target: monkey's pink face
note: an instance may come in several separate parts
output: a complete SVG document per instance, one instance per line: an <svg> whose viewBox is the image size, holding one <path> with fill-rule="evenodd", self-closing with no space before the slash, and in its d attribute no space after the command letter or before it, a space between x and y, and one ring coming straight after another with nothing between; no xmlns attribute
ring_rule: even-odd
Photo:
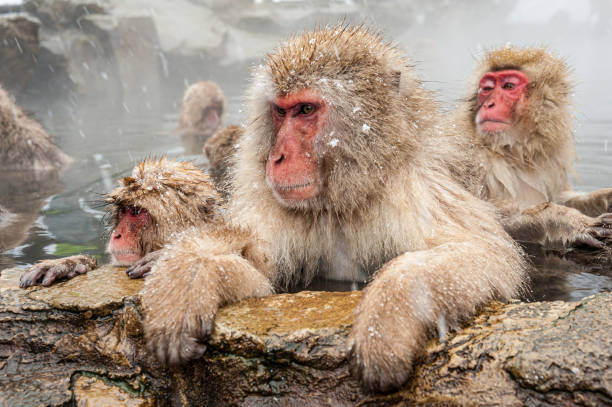
<svg viewBox="0 0 612 407"><path fill-rule="evenodd" d="M266 179L275 196L281 203L291 207L297 206L318 195L320 191L320 175L314 149L316 137L323 127L327 118L327 107L325 101L309 89L278 97L270 103L271 116L273 120L276 138L268 156L266 167Z"/></svg>
<svg viewBox="0 0 612 407"><path fill-rule="evenodd" d="M504 71L489 72L483 76L479 83L478 98L478 111L476 117L476 124L480 132L489 133L507 130L513 125L513 112L522 104L528 83L527 77L521 72L517 70L502 70Z"/></svg>
<svg viewBox="0 0 612 407"><path fill-rule="evenodd" d="M145 209L134 207L121 207L118 213L119 220L117 225L111 234L107 249L112 257L112 263L116 265L127 266L131 265L143 257L142 248L140 242L141 233L150 224L150 217L148 213Z"/></svg>

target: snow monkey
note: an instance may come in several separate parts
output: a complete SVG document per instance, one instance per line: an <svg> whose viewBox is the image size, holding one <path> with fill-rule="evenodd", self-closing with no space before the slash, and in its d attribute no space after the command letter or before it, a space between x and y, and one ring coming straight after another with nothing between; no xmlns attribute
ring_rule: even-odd
<svg viewBox="0 0 612 407"><path fill-rule="evenodd" d="M204 143L203 151L209 161L209 173L219 191L221 191L224 195L228 195L230 190L232 158L236 150L236 146L240 138L244 132L244 128L234 125L230 125L216 133Z"/></svg>
<svg viewBox="0 0 612 407"><path fill-rule="evenodd" d="M216 83L209 81L200 81L190 86L185 92L181 106L179 120L179 126L181 133L181 137L188 154L197 154L201 153L204 142L220 127L226 107L226 99L221 89Z"/></svg>
<svg viewBox="0 0 612 407"><path fill-rule="evenodd" d="M450 176L445 158L454 145L423 141L441 135L436 126L440 119L432 96L422 86L400 51L363 26L340 25L318 29L293 37L267 56L265 62L255 69L248 95L248 123L237 147L232 192L225 221L253 233L263 268L249 259L231 236L216 236L195 230L165 248L146 279L142 297L144 327L149 347L163 363L178 364L199 357L205 350L204 340L211 331L218 307L251 296L264 296L298 281L307 282L315 276L356 281L371 279L358 308L349 341L351 370L366 389L386 391L401 385L410 377L415 361L439 323L453 326L474 314L479 306L494 298L504 300L519 294L525 282L524 258L512 239L505 233L491 205L475 197Z"/></svg>
<svg viewBox="0 0 612 407"><path fill-rule="evenodd" d="M173 161L163 158L143 161L136 166L131 175L120 180L120 185L106 197L105 201L109 205L110 233L107 250L111 255L113 265L130 266L142 258L152 260L165 243L170 241L177 232L205 223L212 223L214 219L220 199L207 175L191 163ZM38 284L47 286L61 278L71 278L97 267L96 258L85 255L77 255L64 258L40 261L22 275L20 284L22 288ZM141 277L151 269L144 267L136 267L128 270L128 275L133 278Z"/></svg>
<svg viewBox="0 0 612 407"><path fill-rule="evenodd" d="M50 171L62 169L72 160L59 149L52 138L39 123L26 115L12 100L5 90L0 87L0 170L6 171L19 170Z"/></svg>
<svg viewBox="0 0 612 407"><path fill-rule="evenodd" d="M479 63L470 90L469 97L455 111L451 123L462 134L469 135L474 146L477 173L474 185L475 192L484 199L495 202L506 216L504 223L507 231L516 239L554 245L565 244L584 244L599 248L603 247L605 238L612 234L609 228L612 216L607 214L612 204L612 187L587 194L571 192L567 173L572 170L575 157L570 98L572 91L567 64L543 49L506 47L487 52Z"/></svg>

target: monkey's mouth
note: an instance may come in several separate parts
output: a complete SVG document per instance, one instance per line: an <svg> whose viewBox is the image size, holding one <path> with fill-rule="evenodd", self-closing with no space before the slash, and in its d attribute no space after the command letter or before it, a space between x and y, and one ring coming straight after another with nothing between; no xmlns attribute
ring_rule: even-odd
<svg viewBox="0 0 612 407"><path fill-rule="evenodd" d="M130 266L142 258L140 251L136 251L127 249L123 249L121 250L116 250L111 252L112 260L112 264L116 266Z"/></svg>
<svg viewBox="0 0 612 407"><path fill-rule="evenodd" d="M283 201L290 203L293 202L300 202L312 198L317 195L319 190L318 183L314 180L310 180L302 183L284 184L274 183L270 185L274 192L275 196Z"/></svg>
<svg viewBox="0 0 612 407"><path fill-rule="evenodd" d="M481 131L488 132L495 132L508 129L511 125L511 123L506 121L495 119L486 119L478 121L478 126Z"/></svg>

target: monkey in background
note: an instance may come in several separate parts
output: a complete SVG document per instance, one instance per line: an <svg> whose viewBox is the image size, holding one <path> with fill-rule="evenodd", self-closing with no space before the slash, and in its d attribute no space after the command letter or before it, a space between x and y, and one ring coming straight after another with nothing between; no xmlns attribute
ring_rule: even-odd
<svg viewBox="0 0 612 407"><path fill-rule="evenodd" d="M182 101L179 118L179 127L183 143L188 154L198 154L202 152L202 148L205 141L218 130L222 122L226 106L226 100L222 90L217 84L211 81L201 81L192 85L186 90Z"/></svg>
<svg viewBox="0 0 612 407"><path fill-rule="evenodd" d="M218 307L251 296L264 296L299 282L306 283L317 275L331 279L361 281L371 279L358 308L350 338L350 368L366 389L386 391L400 386L410 377L416 359L440 322L454 327L474 314L479 306L493 299L506 300L519 294L525 282L525 266L521 251L502 228L491 205L475 197L451 177L446 160L460 145L428 141L440 137L438 108L398 50L363 26L340 25L303 33L282 44L255 70L248 94L248 124L238 144L232 167L232 195L225 215L228 224L251 233L257 257L229 237L192 230L163 250L146 280L142 296L144 328L150 350L164 363L182 363L201 356Z"/></svg>
<svg viewBox="0 0 612 407"><path fill-rule="evenodd" d="M208 171L217 189L226 197L230 194L231 186L231 171L232 164L231 162L240 138L244 132L244 128L240 126L230 125L216 133L204 143L203 152L209 161L209 166Z"/></svg>
<svg viewBox="0 0 612 407"><path fill-rule="evenodd" d="M515 239L553 246L579 244L602 248L606 239L611 235L612 215L607 214L612 203L612 187L589 193L579 193L571 191L567 173L573 170L575 155L570 98L572 91L567 64L542 48L503 47L486 53L479 63L471 83L469 95L451 116L450 124L460 137L472 145L472 154L468 160L472 165L463 166L460 176L476 195L495 204L504 216L503 222L506 229Z"/></svg>
<svg viewBox="0 0 612 407"><path fill-rule="evenodd" d="M107 250L111 254L112 264L122 266L134 266L128 270L128 276L135 278L141 277L149 272L149 268L139 266L137 262L144 258L151 264L163 246L172 240L175 235L184 230L207 223L214 223L220 199L207 174L188 162L179 162L162 158L145 160L136 165L131 176L119 180L120 186L107 195L105 202L109 205L110 233ZM86 255L77 255L59 259L43 260L30 267L21 277L20 286L24 288L38 284L46 286L61 278L70 278L87 272L97 267L97 261L94 257Z"/></svg>
<svg viewBox="0 0 612 407"><path fill-rule="evenodd" d="M5 90L0 86L0 170L5 171L22 170L47 171L60 170L72 161L68 156L61 151L52 138L43 128L40 124L24 113L13 101Z"/></svg>

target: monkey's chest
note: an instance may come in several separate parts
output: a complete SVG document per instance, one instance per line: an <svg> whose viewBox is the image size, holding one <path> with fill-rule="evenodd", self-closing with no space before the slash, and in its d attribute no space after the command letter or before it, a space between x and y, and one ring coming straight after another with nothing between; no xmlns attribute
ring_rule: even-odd
<svg viewBox="0 0 612 407"><path fill-rule="evenodd" d="M365 282L367 279L367 274L364 266L357 260L358 256L349 246L348 242L342 233L338 231L335 235L328 251L323 258L323 277L327 279L341 281L348 281Z"/></svg>
<svg viewBox="0 0 612 407"><path fill-rule="evenodd" d="M518 204L521 210L537 204L548 201L553 199L551 187L554 183L544 177L543 175L533 171L527 171L497 160L491 160L489 166L483 168L484 172L482 177L483 183L482 198L489 200L502 201L510 200Z"/></svg>

